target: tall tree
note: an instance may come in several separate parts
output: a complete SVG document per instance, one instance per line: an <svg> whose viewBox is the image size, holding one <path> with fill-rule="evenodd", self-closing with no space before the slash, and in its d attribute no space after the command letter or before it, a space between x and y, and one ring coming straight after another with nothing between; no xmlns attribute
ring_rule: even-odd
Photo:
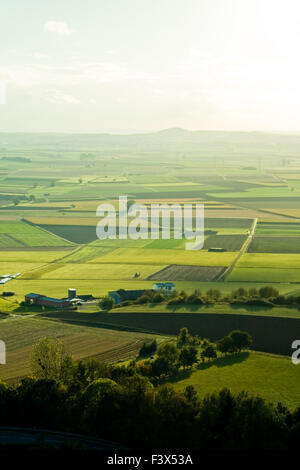
<svg viewBox="0 0 300 470"><path fill-rule="evenodd" d="M191 367L198 361L197 354L197 348L193 346L185 346L181 349L179 357L180 366L181 364L184 368L187 367Z"/></svg>
<svg viewBox="0 0 300 470"><path fill-rule="evenodd" d="M38 378L52 379L58 381L67 382L72 371L72 363L73 365L72 357L68 352L64 344L60 341L54 338L44 338L32 347L31 362L33 374Z"/></svg>

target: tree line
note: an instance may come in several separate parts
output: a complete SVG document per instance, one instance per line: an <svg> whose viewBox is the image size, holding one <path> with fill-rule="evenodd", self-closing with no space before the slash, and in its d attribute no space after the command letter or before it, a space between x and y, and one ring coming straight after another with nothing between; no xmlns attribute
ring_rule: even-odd
<svg viewBox="0 0 300 470"><path fill-rule="evenodd" d="M228 388L201 398L191 384L181 391L175 390L169 383L161 384L157 379L162 373L168 376L178 371L178 367L192 367L199 359L197 353L206 351L203 359L212 360L214 355L209 352L211 347L220 354L233 354L251 346L251 339L247 333L234 331L214 344L205 339L190 335L186 328L182 328L175 341L166 342L159 345L154 341L141 348L140 356L152 354L153 359L137 361L131 361L128 365L104 364L95 359L84 361L74 361L62 342L56 339L44 338L32 348L32 376L24 378L17 384L10 385L0 382L0 417L2 426L31 427L81 433L118 442L132 448L151 449L155 448L206 449L297 449L300 430L300 405L294 412L279 403L271 403L258 396L249 395L246 391L233 395ZM152 374L145 373L151 362Z"/></svg>
<svg viewBox="0 0 300 470"><path fill-rule="evenodd" d="M253 396L244 391L234 396L227 388L200 398L193 386L188 386L182 391L175 391L170 384L155 386L148 377L142 375L134 362L126 366L104 364L94 359L76 362L70 357L63 344L56 340L45 339L33 348L33 376L22 379L18 384L10 385L0 382L0 417L2 426L32 427L82 433L118 442L131 448L156 449L162 448L199 449L297 449L300 429L300 406L293 412L279 403L270 403L258 396ZM181 352L195 341L183 329L177 339L176 348ZM158 357L171 357L174 351L167 348L164 355Z"/></svg>
<svg viewBox="0 0 300 470"><path fill-rule="evenodd" d="M281 295L278 289L272 286L264 286L258 289L254 287L248 289L243 287L234 290L228 293L222 293L218 288L211 288L202 293L198 288L194 292L190 294L183 290L179 292L175 291L171 293L166 294L162 292L156 292L152 290L148 290L136 300L127 300L116 305L114 301L111 297L107 296L100 300L99 305L103 310L107 310L124 306L133 305L158 304L164 303L169 306L192 305L195 307L205 305L211 305L219 303L225 303L233 305L258 306L271 307L282 305L294 306L298 307L300 303L300 296Z"/></svg>
<svg viewBox="0 0 300 470"><path fill-rule="evenodd" d="M151 359L141 360L136 364L137 369L140 374L147 377L151 380L176 375L181 367L185 369L190 368L198 364L201 359L202 363L208 360L212 360L217 358L219 354L224 355L238 353L244 350L250 349L252 345L252 338L248 333L237 330L231 332L226 336L215 343L207 339L202 339L197 335L193 336L189 333L187 328L182 328L177 337L176 343L171 341L161 344L158 348L155 340L148 344L144 343L140 350L139 356L142 358L150 354Z"/></svg>

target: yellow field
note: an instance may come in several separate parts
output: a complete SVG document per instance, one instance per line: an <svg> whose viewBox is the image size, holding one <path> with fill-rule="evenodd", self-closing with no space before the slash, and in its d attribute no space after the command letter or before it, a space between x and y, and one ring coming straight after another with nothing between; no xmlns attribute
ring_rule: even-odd
<svg viewBox="0 0 300 470"><path fill-rule="evenodd" d="M60 183L70 183L77 184L79 183L79 179L81 179L81 183L79 184L92 183L110 183L127 182L129 181L126 177L122 176L106 176L108 177L102 176L103 177L92 175L83 175L85 176L77 177L72 177L64 178L59 180Z"/></svg>
<svg viewBox="0 0 300 470"><path fill-rule="evenodd" d="M49 251L45 250L37 251L33 251L27 250L29 251L0 251L0 259L1 259L0 263L6 262L9 263L20 263L19 268L20 266L19 272L21 269L22 263L44 263L51 262L55 260L71 254L73 250L60 250L56 251L53 250Z"/></svg>
<svg viewBox="0 0 300 470"><path fill-rule="evenodd" d="M174 187L183 186L203 186L203 184L192 182L170 182L168 183L144 183L143 186L150 187L171 187L176 186Z"/></svg>
<svg viewBox="0 0 300 470"><path fill-rule="evenodd" d="M291 208L293 209L288 208L282 209L284 208L267 208L269 209L264 209L262 210L267 210L271 212L273 212L280 215L284 215L299 218L300 220L300 208Z"/></svg>
<svg viewBox="0 0 300 470"><path fill-rule="evenodd" d="M33 263L27 262L23 264L23 262L20 263L16 262L11 262L1 261L0 264L0 276L2 276L8 274L14 274L18 272L24 273L25 272L38 268L44 264L45 263ZM8 287L9 283L7 283Z"/></svg>
<svg viewBox="0 0 300 470"><path fill-rule="evenodd" d="M175 264L192 265L207 266L229 266L233 261L236 256L236 253L230 252L216 253L199 250L199 251L174 250L170 249L153 249L131 248L120 248L101 257L93 259L90 263L102 263L112 264L116 263L121 264L136 264L137 262L140 264L160 265Z"/></svg>
<svg viewBox="0 0 300 470"><path fill-rule="evenodd" d="M157 271L158 269L157 265L151 265L143 264L145 265L133 264L83 264L75 263L77 264L56 265L56 269L46 272L40 276L40 279L55 279L59 280L64 279L64 280L71 279L69 280L78 279L97 279L101 280L116 279L133 280L135 272L140 272L140 276L139 279L145 279L149 276ZM163 265L158 268L162 269L167 266Z"/></svg>

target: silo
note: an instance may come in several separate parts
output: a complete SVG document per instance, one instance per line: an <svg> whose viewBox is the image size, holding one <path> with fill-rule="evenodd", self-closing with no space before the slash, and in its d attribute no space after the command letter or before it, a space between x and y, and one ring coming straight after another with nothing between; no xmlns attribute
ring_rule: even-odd
<svg viewBox="0 0 300 470"><path fill-rule="evenodd" d="M76 298L76 289L70 288L68 290L68 299L70 300Z"/></svg>

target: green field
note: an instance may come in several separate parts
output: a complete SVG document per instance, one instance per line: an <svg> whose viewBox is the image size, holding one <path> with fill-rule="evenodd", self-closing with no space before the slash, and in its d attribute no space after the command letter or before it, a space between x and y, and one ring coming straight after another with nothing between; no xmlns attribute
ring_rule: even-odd
<svg viewBox="0 0 300 470"><path fill-rule="evenodd" d="M255 282L274 282L279 283L286 282L287 278L291 282L300 282L300 255L297 253L292 254L276 253L244 253L238 262L236 266L227 279L227 281Z"/></svg>
<svg viewBox="0 0 300 470"><path fill-rule="evenodd" d="M208 393L221 390L223 388L228 388L234 393L238 393L246 389L250 394L259 395L272 402L280 402L284 405L294 409L299 405L300 397L300 378L298 368L288 359L260 353L241 353L241 354L219 359L217 361L199 366L199 369L193 372L183 371L180 377L176 378L172 383L177 390L182 390L189 385L193 385L202 398Z"/></svg>
<svg viewBox="0 0 300 470"><path fill-rule="evenodd" d="M53 234L40 229L37 227L28 224L21 221L17 222L0 221L0 237L2 234L2 238L0 241L1 247L10 247L15 246L17 247L22 246L26 247L55 246L67 246L71 244L67 241ZM15 245L11 244L15 241Z"/></svg>
<svg viewBox="0 0 300 470"><path fill-rule="evenodd" d="M125 289L151 289L154 281L173 280L178 291L185 290L190 295L196 288L203 293L214 287L227 296L235 289L274 285L282 295L297 292L300 284L300 179L299 136L283 136L279 134L188 132L173 130L145 136L75 135L71 136L0 135L0 275L21 272L20 277L5 284L0 291L13 291L15 296L6 299L0 297L1 328L9 322L4 319L9 314L22 314L25 308L18 304L28 292L34 292L55 297L66 297L69 287L76 288L79 294L92 294L98 299L112 290ZM127 195L128 199L145 205L149 209L151 203L203 203L205 208L204 219L205 240L204 249L197 251L185 250L185 239L173 239L173 227L171 223L171 239L98 240L96 236L96 209L100 203L108 203L117 208L119 195ZM166 304L150 308L152 312L194 313L238 313L245 315L299 317L298 306L288 307L259 308L239 305L220 304L198 307L186 305L170 309ZM87 338L81 330L67 340L81 351ZM16 320L29 325L25 335L36 332L35 340L44 333L43 329L35 329L28 316ZM221 372L251 363L252 357L248 361L225 368L214 366L192 374L208 373L216 370ZM121 307L118 312L134 311L142 313L144 306ZM98 335L97 339L90 339L90 350L98 353ZM54 323L49 330L60 332L62 327ZM210 248L222 248L225 252L211 252ZM253 238L251 231L258 219ZM99 307L95 304L91 308L94 312ZM30 313L29 306L24 313Z"/></svg>
<svg viewBox="0 0 300 470"><path fill-rule="evenodd" d="M300 269L286 268L288 269L283 268L277 269L267 267L265 268L238 268L240 267L234 269L227 279L228 281L255 282L265 283L270 282L278 283L285 282L288 278L289 282L295 282L300 283Z"/></svg>
<svg viewBox="0 0 300 470"><path fill-rule="evenodd" d="M273 235L277 237L294 236L292 237L300 236L300 224L295 222L296 223L275 223L277 224L271 223L265 223L262 222L257 224L256 233L258 235Z"/></svg>
<svg viewBox="0 0 300 470"><path fill-rule="evenodd" d="M267 253L245 253L238 262L237 267L248 267L271 268L281 269L284 268L300 268L300 254Z"/></svg>

